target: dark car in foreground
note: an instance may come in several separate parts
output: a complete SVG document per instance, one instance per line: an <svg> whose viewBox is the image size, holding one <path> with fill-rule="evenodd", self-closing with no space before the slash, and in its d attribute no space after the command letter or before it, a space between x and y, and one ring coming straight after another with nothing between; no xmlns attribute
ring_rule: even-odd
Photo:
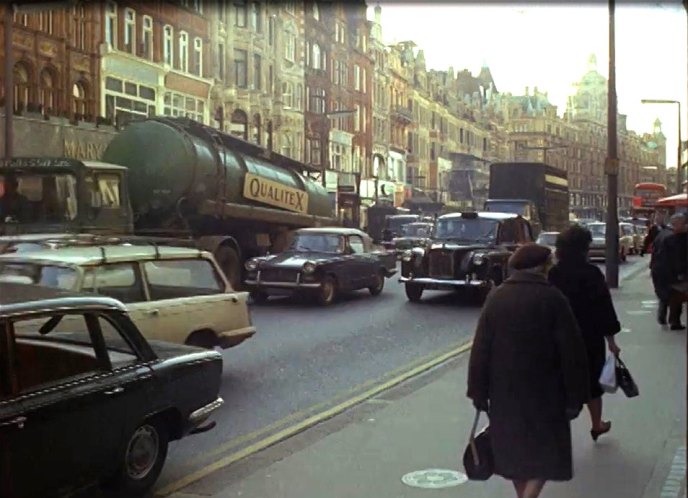
<svg viewBox="0 0 688 498"><path fill-rule="evenodd" d="M123 304L110 298L69 292L30 285L0 283L0 458L0 496L17 498L59 495L67 491L96 483L115 496L136 497L145 495L154 484L163 467L169 442L214 427L207 418L224 403L219 394L223 358L219 353L187 346L146 341L128 317Z"/></svg>
<svg viewBox="0 0 688 498"><path fill-rule="evenodd" d="M258 303L266 301L270 293L289 291L312 297L321 305L330 305L340 293L367 288L374 297L382 292L386 278L393 276L396 272L396 258L394 254L377 248L367 234L357 229L333 227L335 228L306 228L295 231L292 243L286 251L275 255L253 258L246 262L247 277L245 283L251 294L253 300Z"/></svg>
<svg viewBox="0 0 688 498"><path fill-rule="evenodd" d="M507 261L518 245L534 241L530 225L521 215L509 213L481 212L449 213L438 218L432 239L425 248L415 248L405 252L402 257L402 275L399 282L404 283L408 299L415 302L420 301L424 290L450 290L473 289L483 299L493 287L500 285L507 275Z"/></svg>

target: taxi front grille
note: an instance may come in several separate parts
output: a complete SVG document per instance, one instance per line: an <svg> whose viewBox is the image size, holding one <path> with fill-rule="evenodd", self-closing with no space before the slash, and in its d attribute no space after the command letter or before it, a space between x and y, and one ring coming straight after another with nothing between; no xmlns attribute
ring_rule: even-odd
<svg viewBox="0 0 688 498"><path fill-rule="evenodd" d="M436 251L431 251L429 257L429 273L430 277L449 278L454 278L454 260L452 252Z"/></svg>

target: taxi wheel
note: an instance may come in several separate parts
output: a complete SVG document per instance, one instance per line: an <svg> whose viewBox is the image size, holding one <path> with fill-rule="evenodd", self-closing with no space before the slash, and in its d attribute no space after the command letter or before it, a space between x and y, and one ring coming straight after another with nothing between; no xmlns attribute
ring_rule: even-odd
<svg viewBox="0 0 688 498"><path fill-rule="evenodd" d="M218 263L234 291L243 291L241 262L238 253L233 248L226 246L221 246L216 250L214 255Z"/></svg>
<svg viewBox="0 0 688 498"><path fill-rule="evenodd" d="M329 276L325 276L322 280L320 288L318 290L316 298L317 302L322 306L327 306L331 305L334 301L336 297L337 291L337 286L336 281L333 277Z"/></svg>
<svg viewBox="0 0 688 498"><path fill-rule="evenodd" d="M420 302L424 289L422 285L415 284L411 283L405 283L405 290L408 300L412 302Z"/></svg>
<svg viewBox="0 0 688 498"><path fill-rule="evenodd" d="M114 476L104 483L103 488L105 494L111 497L140 497L145 496L155 483L162 470L167 454L169 437L167 425L161 420L146 420L129 435L124 451L120 456L119 468Z"/></svg>
<svg viewBox="0 0 688 498"><path fill-rule="evenodd" d="M383 291L385 283L385 277L382 272L379 272L376 277L376 281L375 285L368 288L369 291L372 296L378 296Z"/></svg>
<svg viewBox="0 0 688 498"><path fill-rule="evenodd" d="M269 297L267 293L262 291L252 291L249 295L253 303L258 304L265 304L268 300Z"/></svg>

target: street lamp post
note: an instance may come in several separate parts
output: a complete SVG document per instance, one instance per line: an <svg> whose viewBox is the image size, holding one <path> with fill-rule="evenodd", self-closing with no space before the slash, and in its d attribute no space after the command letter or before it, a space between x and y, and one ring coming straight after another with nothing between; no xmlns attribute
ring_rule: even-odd
<svg viewBox="0 0 688 498"><path fill-rule="evenodd" d="M605 171L607 175L607 211L605 237L605 269L607 285L611 288L618 288L619 262L618 210L617 206L618 200L618 175L619 163L617 155L617 115L615 61L615 0L609 0L609 68L608 91L608 131L607 158L605 162Z"/></svg>
<svg viewBox="0 0 688 498"><path fill-rule="evenodd" d="M643 99L640 101L644 104L676 104L678 108L678 130L677 161L676 184L676 193L678 194L683 192L682 185L682 168L681 161L682 157L681 134L681 104L679 100L656 99Z"/></svg>

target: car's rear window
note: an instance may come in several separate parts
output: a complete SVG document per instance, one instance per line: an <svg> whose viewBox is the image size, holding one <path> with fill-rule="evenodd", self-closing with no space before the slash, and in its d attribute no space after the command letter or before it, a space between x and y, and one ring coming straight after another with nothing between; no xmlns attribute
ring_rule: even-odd
<svg viewBox="0 0 688 498"><path fill-rule="evenodd" d="M12 282L39 285L45 287L73 290L76 284L78 277L78 272L74 268L48 264L24 262L9 262L5 263L0 263L0 281L5 282Z"/></svg>
<svg viewBox="0 0 688 498"><path fill-rule="evenodd" d="M144 263L144 269L152 300L186 297L197 295L214 294L224 292L224 282L210 261L203 259L180 259L178 260L166 260L152 261Z"/></svg>

